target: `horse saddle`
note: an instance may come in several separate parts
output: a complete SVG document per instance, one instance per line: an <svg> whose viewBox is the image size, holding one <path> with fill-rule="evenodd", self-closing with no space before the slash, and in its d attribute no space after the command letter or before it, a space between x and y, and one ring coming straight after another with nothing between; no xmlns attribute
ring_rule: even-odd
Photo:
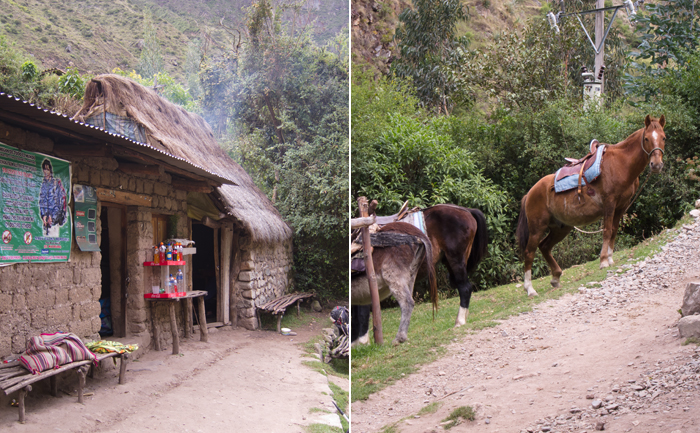
<svg viewBox="0 0 700 433"><path fill-rule="evenodd" d="M561 192L578 187L578 192L580 195L582 182L587 185L596 180L600 173L600 168L602 157L607 147L594 139L589 144L590 152L581 159L565 158L570 163L556 171L555 177L555 192ZM590 196L595 194L592 188L588 188Z"/></svg>

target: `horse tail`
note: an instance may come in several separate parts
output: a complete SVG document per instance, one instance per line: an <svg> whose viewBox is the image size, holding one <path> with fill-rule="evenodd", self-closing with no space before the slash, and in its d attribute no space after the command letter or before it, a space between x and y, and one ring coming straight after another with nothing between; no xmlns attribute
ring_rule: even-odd
<svg viewBox="0 0 700 433"><path fill-rule="evenodd" d="M471 273L475 270L480 261L483 259L487 252L489 240L489 234L486 219L483 213L478 209L469 209L469 211L475 219L477 224L476 231L472 246L467 262L467 272Z"/></svg>
<svg viewBox="0 0 700 433"><path fill-rule="evenodd" d="M435 316L435 313L438 309L438 295L436 274L433 262L433 255L432 244L430 240L426 235L422 234L420 238L425 248L424 263L427 269L430 297L433 307L433 320Z"/></svg>
<svg viewBox="0 0 700 433"><path fill-rule="evenodd" d="M518 241L519 246L521 255L524 254L529 238L529 234L528 221L525 209L527 194L521 199L521 208L519 216L518 223L516 231L516 237Z"/></svg>

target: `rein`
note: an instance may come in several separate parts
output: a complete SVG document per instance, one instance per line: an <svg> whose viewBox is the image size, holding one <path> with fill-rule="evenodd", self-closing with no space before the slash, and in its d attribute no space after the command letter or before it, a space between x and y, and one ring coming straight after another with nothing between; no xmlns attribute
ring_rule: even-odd
<svg viewBox="0 0 700 433"><path fill-rule="evenodd" d="M623 216L631 206L636 200L639 196L643 188L646 184L651 176L651 171L647 176L644 182L640 187L628 205L623 213ZM643 130L642 134L641 147L642 149L648 157L649 160L652 153L657 150L661 151L662 155L664 154L664 150L659 147L657 147L648 152L644 148L644 137L645 135ZM605 229L601 229L596 231L585 231L575 226L573 228L582 233L587 234L594 234L602 232Z"/></svg>

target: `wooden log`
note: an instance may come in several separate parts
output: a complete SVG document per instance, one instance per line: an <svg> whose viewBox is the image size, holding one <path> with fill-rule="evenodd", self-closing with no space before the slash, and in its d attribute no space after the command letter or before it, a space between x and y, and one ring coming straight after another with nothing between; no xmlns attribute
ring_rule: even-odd
<svg viewBox="0 0 700 433"><path fill-rule="evenodd" d="M284 315L283 313L279 313L281 314L277 314L277 332L280 333L281 333L281 321Z"/></svg>
<svg viewBox="0 0 700 433"><path fill-rule="evenodd" d="M230 291L229 284L230 280L229 275L231 259L233 234L233 223L227 222L221 229L220 262L219 260L220 270L220 274L219 291L221 295L222 308L220 321L228 325L231 323L230 316Z"/></svg>
<svg viewBox="0 0 700 433"><path fill-rule="evenodd" d="M354 230L360 228L368 227L373 224L375 223L376 217L375 215L372 215L368 217L352 218L351 221L351 230Z"/></svg>
<svg viewBox="0 0 700 433"><path fill-rule="evenodd" d="M27 385L19 390L19 422L24 424L26 420L25 413L25 398L27 395L32 389L31 385Z"/></svg>
<svg viewBox="0 0 700 433"><path fill-rule="evenodd" d="M10 380L18 379L20 381L12 386L4 388L5 395L7 395L22 388L27 385L63 372L75 368L91 363L91 360L84 360L63 365L56 369L47 370L33 375L28 372L26 376L21 376Z"/></svg>
<svg viewBox="0 0 700 433"><path fill-rule="evenodd" d="M0 363L0 369L3 369L15 367L20 365L20 361L19 360L15 360L7 363Z"/></svg>
<svg viewBox="0 0 700 433"><path fill-rule="evenodd" d="M374 333L375 343L379 345L383 345L383 336L381 315L380 302L376 277L372 257L372 250L369 229L365 227L361 229L364 248L366 272L370 289L372 304L372 310ZM366 197L360 197L358 201L361 217L368 217L368 203Z"/></svg>
<svg viewBox="0 0 700 433"><path fill-rule="evenodd" d="M192 315L192 299L188 297L185 301L185 326L184 335L185 339L190 338L193 330Z"/></svg>
<svg viewBox="0 0 700 433"><path fill-rule="evenodd" d="M119 384L121 385L126 383L126 369L128 361L130 354L127 352L120 354L120 363Z"/></svg>
<svg viewBox="0 0 700 433"><path fill-rule="evenodd" d="M120 162L118 168L118 170L128 174L139 175L149 175L158 176L164 173L164 169L162 165L152 165L132 163Z"/></svg>
<svg viewBox="0 0 700 433"><path fill-rule="evenodd" d="M172 302L168 302L171 329L173 341L173 345L172 354L175 355L179 354L179 334L177 326L176 316L175 309L175 303L171 301Z"/></svg>
<svg viewBox="0 0 700 433"><path fill-rule="evenodd" d="M158 351L162 350L160 342L160 327L158 326L158 322L156 314L156 302L151 302L151 319L153 327L154 343L154 351Z"/></svg>
<svg viewBox="0 0 700 433"><path fill-rule="evenodd" d="M204 296L198 296L198 305L200 325L200 341L208 342L208 331L206 321L206 314L204 300Z"/></svg>
<svg viewBox="0 0 700 433"><path fill-rule="evenodd" d="M203 181L199 181L179 179L173 179L171 184L174 189L182 190L190 192L209 193L213 192L213 187L207 182Z"/></svg>
<svg viewBox="0 0 700 433"><path fill-rule="evenodd" d="M78 398L78 403L84 404L84 389L86 381L86 376L89 366L83 365L78 368L77 371L79 377Z"/></svg>
<svg viewBox="0 0 700 433"><path fill-rule="evenodd" d="M132 205L148 207L152 207L152 197L144 194L139 194L118 190L114 190L103 188L96 188L96 195L101 201L110 202L126 205Z"/></svg>

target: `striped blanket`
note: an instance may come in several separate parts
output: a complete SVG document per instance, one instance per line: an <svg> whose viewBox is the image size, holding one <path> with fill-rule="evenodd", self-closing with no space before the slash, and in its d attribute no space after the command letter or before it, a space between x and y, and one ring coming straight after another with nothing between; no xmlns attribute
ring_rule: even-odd
<svg viewBox="0 0 700 433"><path fill-rule="evenodd" d="M58 368L62 365L77 361L88 360L92 360L96 363L96 357L75 334L62 332L50 334L42 334L37 337L31 337L28 343L26 352L20 357L20 361L24 367L28 369L32 374L36 374L45 370Z"/></svg>

